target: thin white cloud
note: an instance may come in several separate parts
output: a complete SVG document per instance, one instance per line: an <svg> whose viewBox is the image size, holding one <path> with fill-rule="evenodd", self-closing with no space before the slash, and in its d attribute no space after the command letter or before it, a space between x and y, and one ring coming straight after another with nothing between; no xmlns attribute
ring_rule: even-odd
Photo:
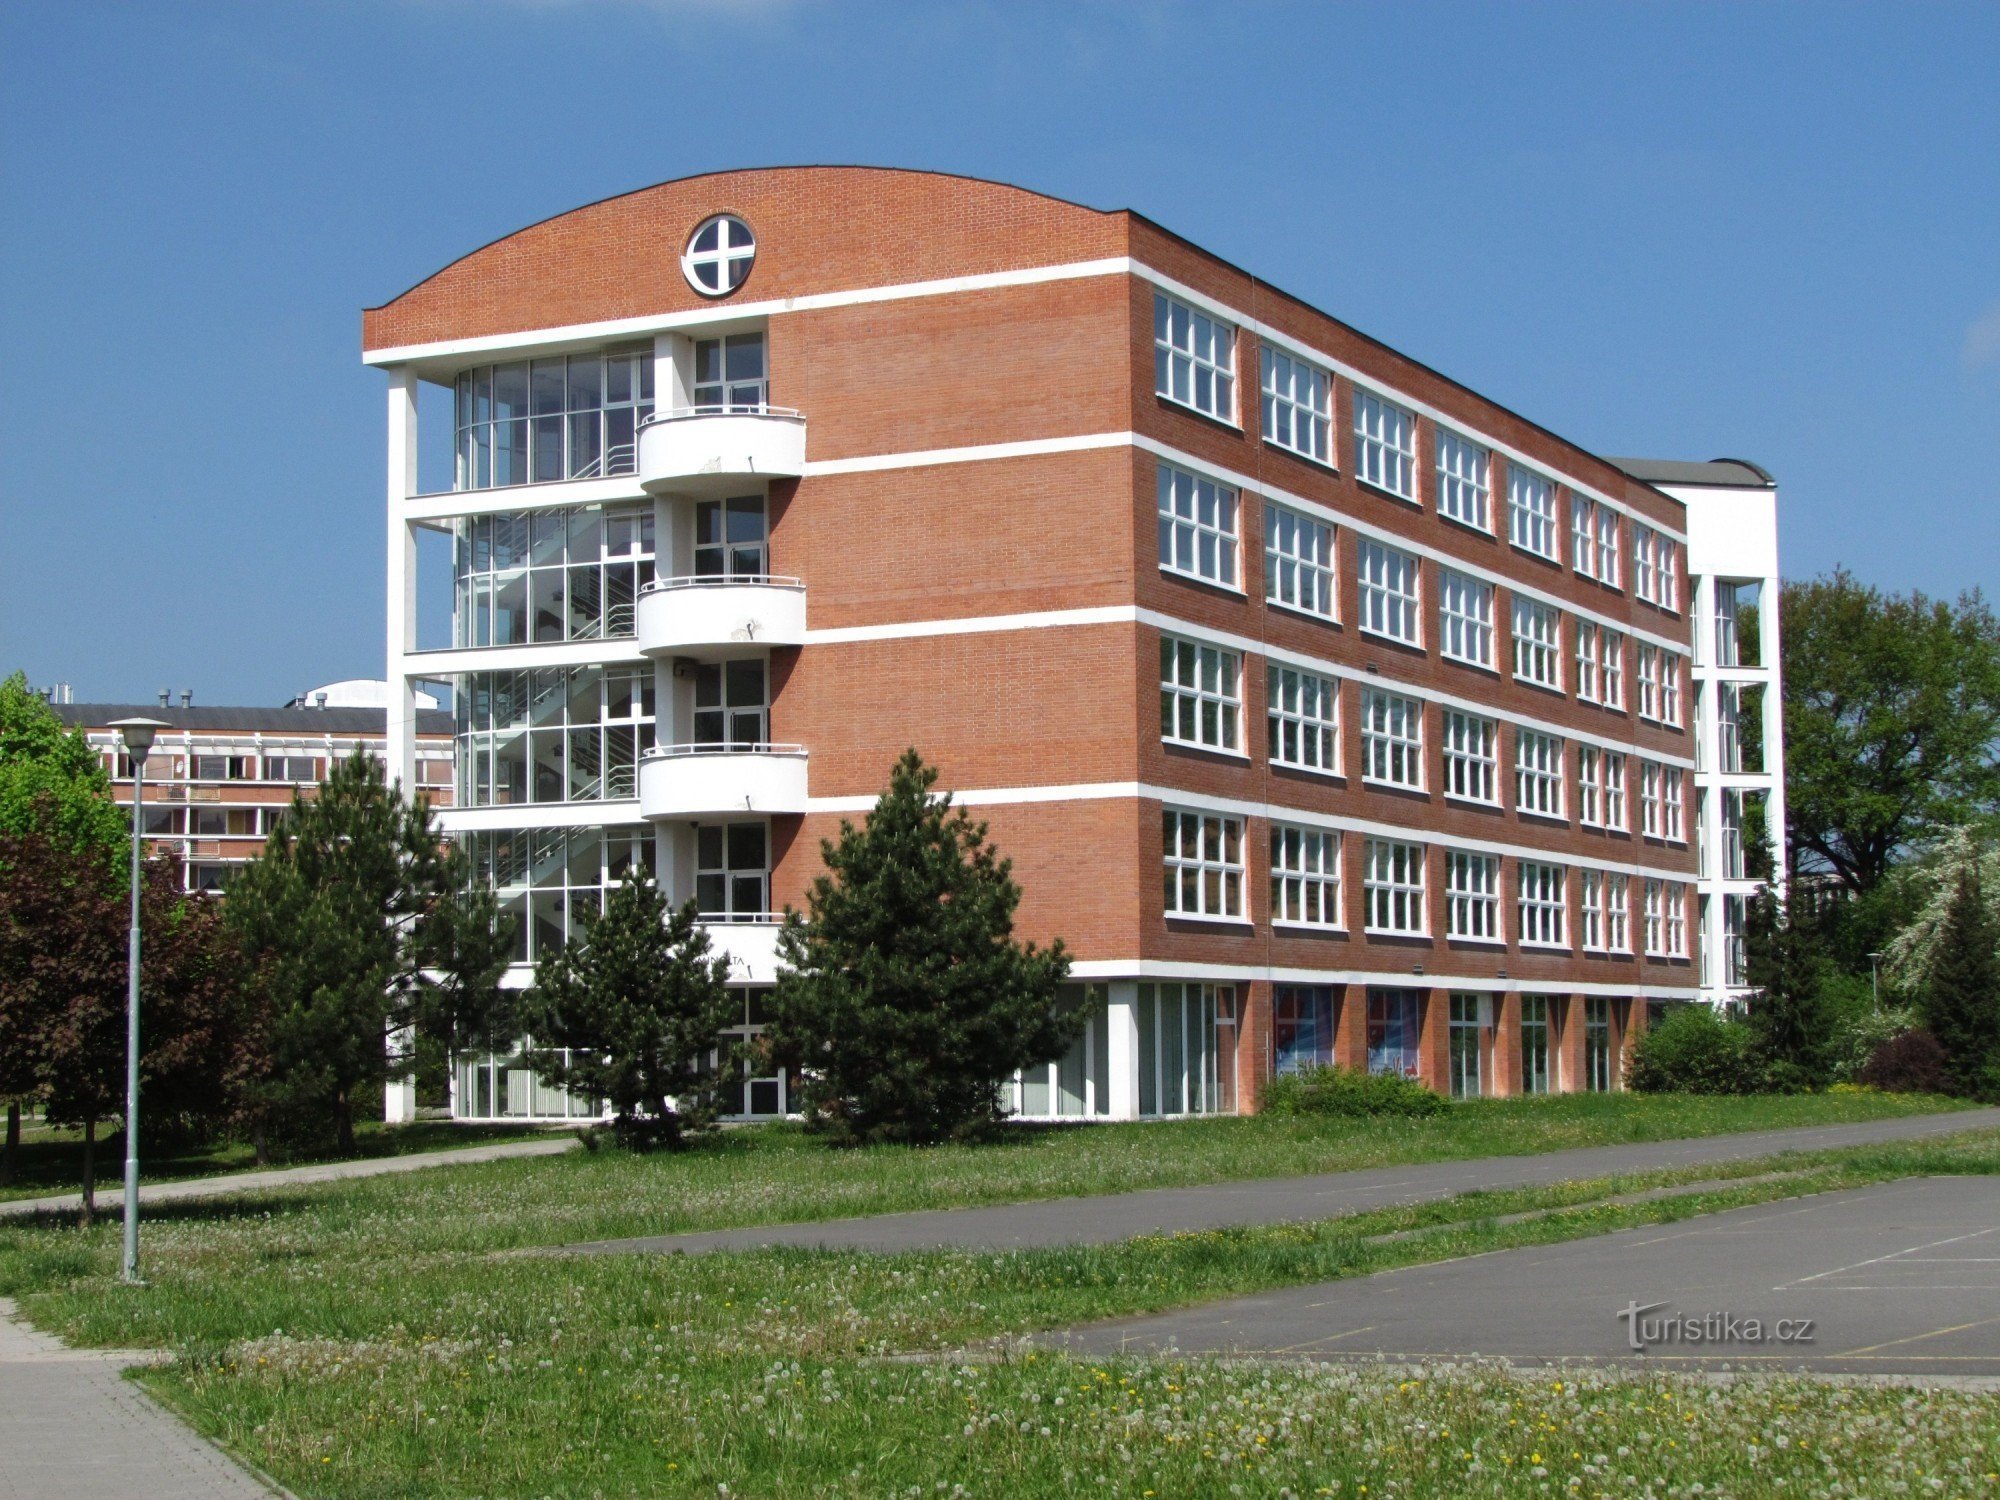
<svg viewBox="0 0 2000 1500"><path fill-rule="evenodd" d="M2000 301L1995 301L1966 330L1962 350L1962 360L1966 369L1974 370L2000 360Z"/></svg>

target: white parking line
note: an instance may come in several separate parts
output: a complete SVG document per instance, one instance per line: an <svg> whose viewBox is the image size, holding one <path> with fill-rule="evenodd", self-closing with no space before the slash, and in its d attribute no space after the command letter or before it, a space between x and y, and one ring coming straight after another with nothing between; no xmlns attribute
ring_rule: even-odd
<svg viewBox="0 0 2000 1500"><path fill-rule="evenodd" d="M1980 1230L1914 1246L1795 1280L1778 1286L1773 1290L1781 1291L1913 1255L1920 1251L1980 1238L2000 1231L2000 1226L1990 1226Z"/></svg>

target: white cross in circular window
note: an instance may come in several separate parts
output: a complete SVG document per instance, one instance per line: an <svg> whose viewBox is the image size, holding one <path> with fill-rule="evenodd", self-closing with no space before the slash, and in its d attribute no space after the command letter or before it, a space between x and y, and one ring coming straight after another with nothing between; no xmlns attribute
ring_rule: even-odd
<svg viewBox="0 0 2000 1500"><path fill-rule="evenodd" d="M683 274L696 290L706 296L724 296L736 290L749 274L756 252L754 238L748 224L730 213L709 217L694 231L682 256Z"/></svg>

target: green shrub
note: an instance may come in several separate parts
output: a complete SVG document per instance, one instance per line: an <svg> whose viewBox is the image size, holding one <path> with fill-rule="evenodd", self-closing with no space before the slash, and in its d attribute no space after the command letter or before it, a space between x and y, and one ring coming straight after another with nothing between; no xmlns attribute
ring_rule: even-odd
<svg viewBox="0 0 2000 1500"><path fill-rule="evenodd" d="M1915 1009L1902 1007L1874 1008L1866 1003L1866 978L1861 981L1864 1005L1848 1011L1837 1024L1833 1042L1833 1075L1837 1080L1856 1081L1882 1045L1916 1028L1920 1024Z"/></svg>
<svg viewBox="0 0 2000 1500"><path fill-rule="evenodd" d="M1449 1105L1442 1096L1413 1080L1394 1074L1373 1074L1337 1066L1315 1066L1272 1079L1264 1091L1263 1108L1271 1114L1346 1117L1396 1116L1427 1117L1442 1113Z"/></svg>
<svg viewBox="0 0 2000 1500"><path fill-rule="evenodd" d="M1875 1088L1893 1092L1942 1094L1952 1092L1953 1081L1945 1051L1934 1035L1924 1028L1903 1030L1878 1044L1859 1074L1859 1081Z"/></svg>
<svg viewBox="0 0 2000 1500"><path fill-rule="evenodd" d="M1771 1082L1766 1069L1755 1060L1755 1034L1744 1021L1723 1017L1707 1004L1691 1003L1673 1007L1659 1024L1648 1031L1635 1046L1629 1081L1634 1090L1658 1093L1671 1092L1716 1095L1751 1094L1768 1091Z"/></svg>

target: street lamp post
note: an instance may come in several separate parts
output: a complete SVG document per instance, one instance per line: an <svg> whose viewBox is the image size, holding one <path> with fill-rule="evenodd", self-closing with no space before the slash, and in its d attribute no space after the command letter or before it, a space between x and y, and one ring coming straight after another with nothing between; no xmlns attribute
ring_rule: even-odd
<svg viewBox="0 0 2000 1500"><path fill-rule="evenodd" d="M169 726L147 717L115 721L110 727L118 729L133 768L133 808L128 975L127 1075L122 1279L129 1284L137 1281L139 1167L138 1163L140 1047L139 1018L141 960L140 905L143 775L144 765L159 730Z"/></svg>
<svg viewBox="0 0 2000 1500"><path fill-rule="evenodd" d="M1871 962L1871 996L1874 1010L1880 1011L1879 988L1879 963L1884 954L1880 952L1872 952L1868 954Z"/></svg>

